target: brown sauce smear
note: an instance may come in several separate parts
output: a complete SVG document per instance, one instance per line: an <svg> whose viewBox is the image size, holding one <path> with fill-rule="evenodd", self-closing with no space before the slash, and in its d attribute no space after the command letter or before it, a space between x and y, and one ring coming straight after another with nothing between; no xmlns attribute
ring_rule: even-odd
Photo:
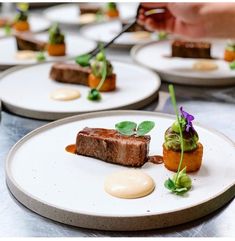
<svg viewBox="0 0 235 241"><path fill-rule="evenodd" d="M65 150L68 152L74 154L76 154L76 145L75 144L71 144L67 146L66 145Z"/></svg>
<svg viewBox="0 0 235 241"><path fill-rule="evenodd" d="M159 155L155 155L153 156L149 156L148 161L153 163L156 164L162 164L163 162L163 157Z"/></svg>

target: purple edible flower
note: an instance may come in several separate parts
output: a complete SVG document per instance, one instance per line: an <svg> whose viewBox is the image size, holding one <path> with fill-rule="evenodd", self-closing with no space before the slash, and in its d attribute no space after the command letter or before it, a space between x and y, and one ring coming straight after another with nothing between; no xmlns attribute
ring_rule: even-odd
<svg viewBox="0 0 235 241"><path fill-rule="evenodd" d="M181 117L185 119L187 123L186 124L186 130L188 133L191 127L193 131L194 130L192 122L194 120L194 116L192 115L191 115L185 111L184 111L182 106L180 107Z"/></svg>

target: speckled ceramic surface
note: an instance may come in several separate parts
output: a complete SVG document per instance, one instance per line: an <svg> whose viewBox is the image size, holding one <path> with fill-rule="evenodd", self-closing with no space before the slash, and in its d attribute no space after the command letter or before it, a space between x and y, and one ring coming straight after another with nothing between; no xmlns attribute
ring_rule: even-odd
<svg viewBox="0 0 235 241"><path fill-rule="evenodd" d="M176 196L171 194L163 187L164 180L174 174L161 165L155 165L147 162L141 169L154 179L156 187L153 193L143 198L128 200L112 197L103 190L104 178L112 172L127 168L122 166L110 164L96 159L72 154L65 151L67 145L75 142L77 132L86 126L93 127L113 128L116 122L127 120L138 122L145 120L154 120L157 126L151 133L150 155L162 153L162 145L165 129L174 122L174 117L150 112L132 111L112 111L81 115L51 123L32 132L19 141L11 150L6 161L6 173L7 183L14 196L27 207L41 215L63 223L81 227L108 230L141 230L165 227L187 222L203 216L217 209L234 197L235 189L234 162L235 158L234 143L221 134L207 128L194 124L197 130L204 147L203 165L198 172L191 174L193 182L193 189L184 197Z"/></svg>

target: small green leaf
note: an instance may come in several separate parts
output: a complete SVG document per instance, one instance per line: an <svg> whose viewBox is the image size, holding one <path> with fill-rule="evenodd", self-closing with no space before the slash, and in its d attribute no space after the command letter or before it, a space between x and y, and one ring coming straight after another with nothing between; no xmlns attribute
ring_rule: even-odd
<svg viewBox="0 0 235 241"><path fill-rule="evenodd" d="M172 191L178 195L181 195L187 192L188 190L188 189L184 187L182 188L176 188Z"/></svg>
<svg viewBox="0 0 235 241"><path fill-rule="evenodd" d="M164 186L168 189L173 191L174 190L175 190L176 187L175 186L174 182L169 178L165 181Z"/></svg>
<svg viewBox="0 0 235 241"><path fill-rule="evenodd" d="M6 25L5 25L4 29L5 35L9 36L10 34L11 36L11 28L8 24Z"/></svg>
<svg viewBox="0 0 235 241"><path fill-rule="evenodd" d="M89 66L90 64L89 62L91 58L91 55L90 54L87 54L83 55L77 56L76 60L75 60L77 64L78 64L84 67Z"/></svg>
<svg viewBox="0 0 235 241"><path fill-rule="evenodd" d="M137 129L137 136L143 136L149 132L154 128L155 124L154 122L150 121L142 121L144 122L140 123Z"/></svg>
<svg viewBox="0 0 235 241"><path fill-rule="evenodd" d="M229 62L229 66L231 70L235 70L235 61L234 61L230 63Z"/></svg>
<svg viewBox="0 0 235 241"><path fill-rule="evenodd" d="M88 94L87 98L89 99L87 100L95 101L99 101L101 98L100 92L96 89L94 88L95 89L91 89Z"/></svg>
<svg viewBox="0 0 235 241"><path fill-rule="evenodd" d="M120 133L124 135L130 136L131 135L135 134L135 132L137 125L135 122L127 121L122 121L124 122L117 123L115 126L116 130Z"/></svg>
<svg viewBox="0 0 235 241"><path fill-rule="evenodd" d="M43 52L39 52L36 56L36 60L39 62L45 61L46 59L46 58Z"/></svg>
<svg viewBox="0 0 235 241"><path fill-rule="evenodd" d="M163 40L167 39L168 35L165 31L162 31L158 32L158 38L159 40Z"/></svg>

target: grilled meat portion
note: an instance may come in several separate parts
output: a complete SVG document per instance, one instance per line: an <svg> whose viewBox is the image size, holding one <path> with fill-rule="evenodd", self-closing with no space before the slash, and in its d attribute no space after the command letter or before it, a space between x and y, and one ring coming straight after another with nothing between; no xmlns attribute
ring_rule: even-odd
<svg viewBox="0 0 235 241"><path fill-rule="evenodd" d="M188 42L179 40L175 40L172 44L172 57L192 58L205 58L210 59L211 57L211 44L206 42Z"/></svg>
<svg viewBox="0 0 235 241"><path fill-rule="evenodd" d="M16 34L15 35L17 45L17 49L20 50L26 50L37 51L41 51L45 50L47 42L41 41L35 38L32 34L26 33L18 33Z"/></svg>
<svg viewBox="0 0 235 241"><path fill-rule="evenodd" d="M82 67L77 64L65 63L56 63L51 67L50 74L50 78L56 81L65 83L78 84L84 85L88 86L88 77L91 72L91 69L88 67Z"/></svg>
<svg viewBox="0 0 235 241"><path fill-rule="evenodd" d="M139 137L133 136L125 136L120 134L115 130L110 129L94 128L86 128L81 131L77 134L76 144L76 148L77 154L93 157L100 159L107 162L124 165L126 166L139 167L148 161L148 155L150 139L150 136L143 136Z"/></svg>

